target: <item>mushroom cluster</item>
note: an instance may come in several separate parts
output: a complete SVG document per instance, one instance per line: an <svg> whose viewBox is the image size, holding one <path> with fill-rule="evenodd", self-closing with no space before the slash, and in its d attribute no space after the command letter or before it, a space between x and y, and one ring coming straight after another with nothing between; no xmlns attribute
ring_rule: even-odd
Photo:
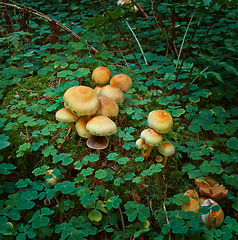
<svg viewBox="0 0 238 240"><path fill-rule="evenodd" d="M162 160L162 165L166 166L168 156L172 156L175 152L175 148L171 143L167 142L163 142L162 133L166 133L171 130L171 129L173 125L173 120L171 115L167 112L163 110L155 110L150 112L147 119L148 125L150 128L146 129L141 132L140 137L136 142L136 148L141 149L142 155L145 159L148 159L153 148L153 147L158 146L159 153L160 152L163 156L163 158L159 157L156 158L157 162L158 161Z"/></svg>
<svg viewBox="0 0 238 240"><path fill-rule="evenodd" d="M107 148L109 142L107 136L114 135L117 131L117 127L115 123L111 118L118 116L119 110L118 103L122 103L124 99L124 92L128 91L132 86L132 80L127 74L117 74L111 78L111 71L107 68L102 66L96 68L92 73L92 79L96 86L94 89L83 85L71 87L63 94L63 99L65 107L56 112L56 120L69 123L71 127L80 137L88 139L87 142L87 146L93 149L96 149L99 155L101 149ZM109 80L110 80L110 84L106 85Z"/></svg>
<svg viewBox="0 0 238 240"><path fill-rule="evenodd" d="M221 226L224 220L224 213L221 207L218 211L213 211L213 207L217 205L221 206L217 203L217 202L210 198L203 197L199 197L199 193L195 190L189 189L183 194L188 196L189 197L189 201L187 202L183 202L182 206L181 204L181 209L184 211L191 211L197 213L198 213L200 208L209 206L209 212L206 214L201 214L201 217L203 222L208 229L213 228L217 228Z"/></svg>

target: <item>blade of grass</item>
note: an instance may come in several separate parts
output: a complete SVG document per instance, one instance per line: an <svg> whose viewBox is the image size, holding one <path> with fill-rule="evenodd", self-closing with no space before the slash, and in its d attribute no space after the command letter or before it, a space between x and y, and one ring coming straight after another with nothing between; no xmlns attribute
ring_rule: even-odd
<svg viewBox="0 0 238 240"><path fill-rule="evenodd" d="M196 7L191 17L185 32L182 42L180 49L179 54L177 59L176 68L177 69L179 62L179 61L182 51L186 36L189 28L191 24L191 23L196 11Z"/></svg>
<svg viewBox="0 0 238 240"><path fill-rule="evenodd" d="M148 63L146 59L142 48L137 37L136 36L134 32L127 21L125 21L126 24L132 33L139 47L143 57L146 65L148 66Z"/></svg>

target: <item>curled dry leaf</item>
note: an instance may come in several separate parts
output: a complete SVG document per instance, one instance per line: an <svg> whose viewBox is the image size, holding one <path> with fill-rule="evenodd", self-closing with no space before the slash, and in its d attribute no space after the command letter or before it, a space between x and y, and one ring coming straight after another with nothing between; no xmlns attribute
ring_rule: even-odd
<svg viewBox="0 0 238 240"><path fill-rule="evenodd" d="M197 178L195 179L195 183L199 192L201 196L205 197L210 198L216 201L219 201L226 197L228 191L227 191L223 185L221 185L213 179L209 177L205 177L207 178Z"/></svg>

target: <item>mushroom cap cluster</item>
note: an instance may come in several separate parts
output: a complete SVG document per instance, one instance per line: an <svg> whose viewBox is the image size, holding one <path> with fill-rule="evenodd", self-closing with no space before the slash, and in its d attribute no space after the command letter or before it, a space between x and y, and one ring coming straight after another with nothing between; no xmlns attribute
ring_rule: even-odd
<svg viewBox="0 0 238 240"><path fill-rule="evenodd" d="M127 74L116 74L111 80L109 85L105 85L110 80L111 74L110 70L106 67L100 66L93 70L92 75L92 80L97 86L93 89L87 86L80 85L69 88L63 95L63 99L65 107L56 112L56 120L70 123L70 126L77 132L80 137L88 139L87 144L90 147L96 149L104 149L108 144L106 137L114 134L117 132L117 126L111 118L117 116L119 112L118 103L122 103L124 99L124 92L128 90L132 87L132 80ZM101 141L97 143L94 141Z"/></svg>
<svg viewBox="0 0 238 240"><path fill-rule="evenodd" d="M136 146L138 149L142 149L142 156L147 159L149 157L152 147L157 146L159 151L164 157L164 159L163 164L166 165L167 159L167 157L173 155L175 152L175 148L172 143L167 142L163 142L162 133L166 133L171 130L171 129L173 125L173 120L171 115L167 112L163 110L155 110L150 112L147 118L148 125L150 128L142 131L140 137L136 142ZM144 150L146 150L148 149L147 153L144 153Z"/></svg>

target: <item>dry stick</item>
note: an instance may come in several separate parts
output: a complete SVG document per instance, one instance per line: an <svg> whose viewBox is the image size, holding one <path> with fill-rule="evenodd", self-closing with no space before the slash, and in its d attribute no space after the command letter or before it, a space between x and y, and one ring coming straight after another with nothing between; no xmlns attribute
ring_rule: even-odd
<svg viewBox="0 0 238 240"><path fill-rule="evenodd" d="M9 48L12 52L15 57L16 55L10 44L7 39L3 32L4 31L1 31L2 35L5 39ZM0 28L2 28L1 25Z"/></svg>
<svg viewBox="0 0 238 240"><path fill-rule="evenodd" d="M132 2L134 2L136 7L138 8L144 17L146 17L147 20L152 21L149 17L145 12L144 10L139 3L136 3L135 0L132 0ZM156 29L158 28L155 24L151 25Z"/></svg>
<svg viewBox="0 0 238 240"><path fill-rule="evenodd" d="M17 28L20 33L20 30L17 19L16 10L14 7L14 14L16 21ZM24 53L25 53L24 44L23 45L21 34L20 37L21 44L23 48ZM21 50L20 44L18 42L19 49L21 53L22 54L23 54Z"/></svg>
<svg viewBox="0 0 238 240"><path fill-rule="evenodd" d="M168 27L164 24L162 19L160 15L157 10L157 8L153 8L153 2L152 5L152 10L155 11L159 21L159 25L156 18L156 16L154 16L155 20L157 24L161 30L166 42L167 46L173 55L174 55L174 52L170 45L165 31L164 28L165 26L166 28ZM157 5L156 0L155 2L156 4L154 5Z"/></svg>
<svg viewBox="0 0 238 240"><path fill-rule="evenodd" d="M19 9L23 10L24 8L28 10L29 12L30 13L45 19L51 22L53 21L59 26L63 29L70 33L70 34L76 38L80 41L81 41L81 39L78 35L68 28L56 20L33 9L28 7L26 7L20 4L13 1L11 1L15 3L15 5L2 2L0 2L0 5L9 6Z"/></svg>
<svg viewBox="0 0 238 240"><path fill-rule="evenodd" d="M164 200L163 203L163 208L165 212L166 221L168 225L170 224L169 221L167 212L166 208L165 204L166 206L165 202L167 198L167 183L165 186ZM169 231L169 240L171 239L171 236ZM164 175L163 178L165 179Z"/></svg>
<svg viewBox="0 0 238 240"><path fill-rule="evenodd" d="M139 68L141 69L140 63L139 62L135 55L135 54L130 44L125 35L120 29L117 25L113 18L111 16L108 12L102 0L98 0L100 3L106 14L108 15L112 22L114 24L118 31L124 38L134 57L137 63Z"/></svg>
<svg viewBox="0 0 238 240"><path fill-rule="evenodd" d="M126 60L123 55L119 46L117 46L120 53L122 57L125 62L125 63L129 68L129 66Z"/></svg>
<svg viewBox="0 0 238 240"><path fill-rule="evenodd" d="M186 84L183 89L182 94L181 92L180 97L179 101L180 101L182 97L184 92L185 92L187 87L189 83L190 78L194 68L200 52L204 43L205 40L208 34L208 33L212 26L214 21L210 24L210 25L201 43L198 51L194 61L193 64L193 65L190 71L188 79L187 78Z"/></svg>

